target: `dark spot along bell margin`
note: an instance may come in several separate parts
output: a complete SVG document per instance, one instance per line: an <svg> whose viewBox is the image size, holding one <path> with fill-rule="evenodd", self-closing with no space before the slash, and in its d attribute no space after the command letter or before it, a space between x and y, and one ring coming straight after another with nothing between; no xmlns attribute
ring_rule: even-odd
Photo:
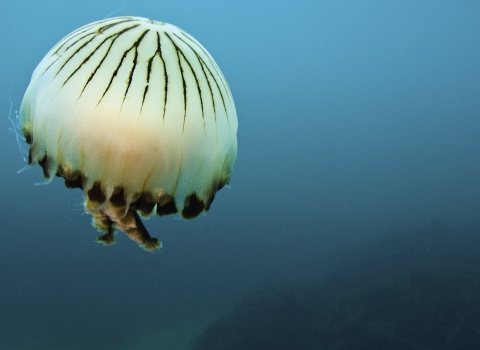
<svg viewBox="0 0 480 350"><path fill-rule="evenodd" d="M174 197L169 195L167 200L163 200L161 203L154 200L153 195L149 192L143 192L136 197L139 198L130 204L130 208L139 211L143 215L147 215L151 214L156 204L157 206L156 212L158 216L163 216L177 213L178 209L176 207ZM195 192L186 197L184 208L182 211L182 216L187 219L192 219L196 217L203 211L208 211L215 197L215 193L225 186L225 180L221 181L216 181L212 186L211 194L206 203L199 199ZM65 178L65 186L68 188L78 188L83 189L84 175L78 170L71 171L60 165L57 168L56 176ZM101 182L97 181L87 193L90 200L98 203L102 203L106 200L106 196L102 189ZM123 207L126 205L125 192L122 187L116 187L110 199L110 203L116 207ZM46 155L37 161L42 168L44 177L49 179L48 164L52 160ZM29 163L32 163L31 148L29 154Z"/></svg>

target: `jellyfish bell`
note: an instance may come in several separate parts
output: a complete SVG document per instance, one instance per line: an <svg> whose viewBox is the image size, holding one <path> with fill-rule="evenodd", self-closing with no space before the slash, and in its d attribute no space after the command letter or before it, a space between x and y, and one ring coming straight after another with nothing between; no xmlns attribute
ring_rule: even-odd
<svg viewBox="0 0 480 350"><path fill-rule="evenodd" d="M113 244L115 230L121 230L147 250L154 251L162 246L156 238L150 237L139 216L148 217L156 213L160 216L175 214L189 220L209 210L217 191L230 182L237 151L237 118L234 103L229 86L215 61L200 43L184 31L170 24L137 17L117 17L91 23L72 32L52 48L35 69L21 105L20 116L20 128L29 146L28 165L41 165L47 183L56 175L64 178L66 188L81 188L85 196L84 208L93 216L93 225L104 234L96 240L106 245Z"/></svg>

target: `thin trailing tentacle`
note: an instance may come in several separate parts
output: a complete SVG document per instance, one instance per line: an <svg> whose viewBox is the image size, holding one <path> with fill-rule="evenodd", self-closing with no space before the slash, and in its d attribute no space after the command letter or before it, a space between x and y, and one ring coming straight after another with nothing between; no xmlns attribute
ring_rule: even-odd
<svg viewBox="0 0 480 350"><path fill-rule="evenodd" d="M12 128L7 129L10 131L15 135L18 146L22 157L25 163L27 162L26 156L27 157L28 156L28 152L24 149L22 148L20 140L25 140L25 137L17 130L20 130L19 123L19 118L17 113L15 113L15 120L13 120L11 115L12 113L13 106L13 102L14 101L10 100L10 108L8 118L12 125Z"/></svg>

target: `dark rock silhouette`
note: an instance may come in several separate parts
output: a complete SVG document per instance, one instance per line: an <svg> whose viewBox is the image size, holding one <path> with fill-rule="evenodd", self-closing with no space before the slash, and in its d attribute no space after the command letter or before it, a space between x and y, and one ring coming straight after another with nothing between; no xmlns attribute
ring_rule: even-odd
<svg viewBox="0 0 480 350"><path fill-rule="evenodd" d="M333 269L330 275L317 284L307 284L295 283L266 287L240 300L230 314L214 322L197 338L193 348L197 350L361 350L396 350L411 349L415 350L480 349L480 238L478 229L460 230L449 228L439 223L432 223L426 227L405 232L393 232L374 242L366 249L360 249Z"/></svg>

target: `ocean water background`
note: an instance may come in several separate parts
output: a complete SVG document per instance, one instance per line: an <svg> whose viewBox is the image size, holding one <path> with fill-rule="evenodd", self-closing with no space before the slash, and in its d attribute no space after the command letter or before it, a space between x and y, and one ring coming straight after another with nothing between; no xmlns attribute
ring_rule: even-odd
<svg viewBox="0 0 480 350"><path fill-rule="evenodd" d="M67 190L59 179L46 186L33 186L42 179L40 166L17 174L24 165L7 119L11 101L17 110L34 69L50 48L70 31L104 17L127 4L114 1L19 1L1 5L0 108L5 118L0 131L1 154L0 217L0 349L46 349L189 349L210 323L231 312L242 299L263 288L288 284L320 284L331 279L345 262L359 261L358 268L345 278L354 281L363 270L369 273L388 258L402 269L416 269L415 264L401 265L415 255L452 269L451 276L457 284L466 280L466 267L475 267L480 229L480 44L480 2L471 0L339 1L135 1L114 14L142 16L175 24L197 38L211 53L231 86L239 118L238 156L230 189L219 192L208 215L191 221L155 217L145 222L151 234L163 241L164 246L156 255L145 252L120 232L112 248L93 243L98 234L90 223L91 218L73 205L82 201L80 190ZM458 312L464 299L454 297L448 318L458 320L466 342L460 349L476 348L480 340L475 338L480 319L470 322ZM375 248L392 235L391 255L385 256ZM480 313L479 293L472 293L469 306ZM433 295L444 287L420 277ZM469 271L470 288L479 288L480 275ZM395 255L398 246L415 254ZM378 262L361 264L370 256L380 257ZM363 304L366 309L375 306L375 300ZM454 266L463 266L464 275L458 273ZM254 338L255 329L244 336ZM308 349L293 344L290 349Z"/></svg>

